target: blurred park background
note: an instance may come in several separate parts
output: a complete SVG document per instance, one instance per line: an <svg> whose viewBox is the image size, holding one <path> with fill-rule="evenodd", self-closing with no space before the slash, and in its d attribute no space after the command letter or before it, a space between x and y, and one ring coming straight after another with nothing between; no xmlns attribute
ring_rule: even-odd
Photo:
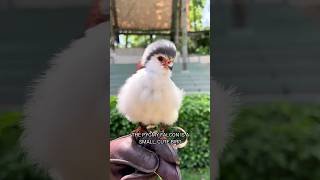
<svg viewBox="0 0 320 180"><path fill-rule="evenodd" d="M146 45L157 39L164 38L174 41L179 49L179 56L174 69L173 78L177 85L187 91L188 96L184 102L184 107L181 113L181 117L197 123L189 124L183 121L181 125L191 131L198 132L192 137L195 143L190 143L189 148L183 150L181 157L184 162L182 172L184 179L210 179L209 164L209 135L210 99L209 95L210 87L210 56L209 52L210 8L210 1L202 0L190 0L186 1L174 0L148 0L144 2L135 0L129 1L114 0L110 3L116 8L112 9L111 18L116 18L117 22L113 24L111 41L110 84L111 106L116 100L114 96L127 77L135 72L136 65ZM0 30L0 74L0 157L0 180L24 180L49 179L45 172L39 170L27 160L19 145L19 137L21 133L22 108L27 96L28 87L33 80L41 75L49 66L49 60L68 46L71 41L82 37L86 27L86 23L93 1L89 0L46 1L40 0L0 0L0 18L3 25ZM116 137L131 132L133 124L120 124L127 122L111 107L112 128L121 125L120 131L116 131L111 128L111 136ZM182 12L182 5L187 7ZM143 8L145 13L140 13ZM197 147L201 144L202 148Z"/></svg>
<svg viewBox="0 0 320 180"><path fill-rule="evenodd" d="M232 126L233 135L220 160L220 180L268 180L272 179L291 180L320 180L320 129L319 78L320 38L320 5L318 0L215 0L210 12L213 13L211 42L214 46L210 70L207 56L209 55L208 36L200 14L205 7L205 1L189 0L189 9L188 54L186 70L183 69L182 58L175 68L173 79L189 92L180 116L192 119L195 124L182 122L181 126L192 129L201 144L190 144L190 149L184 149L183 162L191 163L182 165L185 179L209 179L209 159L205 149L209 141L199 136L204 132L209 133L207 117L209 97L205 94L210 90L205 83L211 70L212 77L227 86L237 87L242 104ZM26 180L49 179L44 173L39 171L27 161L18 144L18 139L21 132L20 122L23 117L21 110L26 97L26 89L30 82L48 68L48 62L53 55L66 47L72 39L81 37L85 29L85 24L92 1L86 0L77 1L73 0L46 1L42 0L0 0L0 18L1 22L0 35L0 170L0 180ZM119 87L127 76L134 72L136 60L142 54L141 50L150 42L158 38L173 38L166 31L159 34L123 34L119 31L112 54L111 69L111 95L115 95ZM112 138L127 132L131 125L123 124L124 131L114 132ZM117 112L112 111L111 116L122 119ZM111 98L111 106L117 99ZM193 33L198 30L202 33ZM128 48L133 49L132 53Z"/></svg>
<svg viewBox="0 0 320 180"><path fill-rule="evenodd" d="M320 178L319 168L320 164L320 111L319 107L320 87L320 60L320 20L320 1L313 0L216 0L211 10L213 14L214 48L212 67L213 78L228 86L235 87L240 95L240 101L239 112L234 121L232 128L232 135L220 161L220 180L226 180L268 180L272 179L291 180L315 180Z"/></svg>

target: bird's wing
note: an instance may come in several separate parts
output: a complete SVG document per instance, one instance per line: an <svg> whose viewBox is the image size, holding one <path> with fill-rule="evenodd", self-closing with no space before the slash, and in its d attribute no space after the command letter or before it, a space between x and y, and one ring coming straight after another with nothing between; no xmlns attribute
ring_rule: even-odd
<svg viewBox="0 0 320 180"><path fill-rule="evenodd" d="M52 67L33 85L31 92L30 97L25 106L25 118L23 123L24 129L22 140L22 144L31 159L40 166L49 170L54 179L73 180L86 180L90 179L99 180L103 180L108 179L106 165L108 161L106 131L107 124L106 119L108 99L107 88L108 78L107 43L106 39L107 31L107 21L87 31L84 37L71 43L69 47L52 59Z"/></svg>
<svg viewBox="0 0 320 180"><path fill-rule="evenodd" d="M234 89L226 89L220 84L215 81L211 81L211 85L213 88L213 95L212 93L213 101L211 108L213 111L211 119L212 119L211 128L213 132L212 140L212 149L211 147L212 153L212 159L213 163L212 165L214 170L213 175L214 179L218 177L218 161L225 146L227 142L231 135L231 124L234 117L236 111L236 107L238 104L238 99L235 93Z"/></svg>

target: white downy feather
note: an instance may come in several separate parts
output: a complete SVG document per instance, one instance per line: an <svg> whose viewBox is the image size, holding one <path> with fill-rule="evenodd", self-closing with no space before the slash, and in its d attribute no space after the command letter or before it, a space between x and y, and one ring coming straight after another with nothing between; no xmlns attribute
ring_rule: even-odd
<svg viewBox="0 0 320 180"><path fill-rule="evenodd" d="M150 61L146 65L146 67L138 71L126 80L125 84L121 88L118 95L118 102L117 107L120 113L124 114L128 120L135 123L140 122L146 125L156 125L160 123L171 125L176 122L178 118L178 114L183 98L184 92L176 86L170 77L171 75L171 71L162 67L158 60L153 56Z"/></svg>

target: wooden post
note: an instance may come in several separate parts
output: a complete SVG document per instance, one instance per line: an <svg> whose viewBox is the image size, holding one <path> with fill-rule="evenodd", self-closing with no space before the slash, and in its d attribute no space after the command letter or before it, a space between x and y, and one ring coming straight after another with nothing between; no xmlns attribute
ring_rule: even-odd
<svg viewBox="0 0 320 180"><path fill-rule="evenodd" d="M172 0L172 18L171 25L170 40L173 41L178 47L179 40L178 35L179 37L179 13L178 9L179 5L177 4L179 4L179 0Z"/></svg>
<svg viewBox="0 0 320 180"><path fill-rule="evenodd" d="M115 2L113 1L108 2L110 3L109 7L110 19L110 42L109 42L111 46L111 47L114 51L115 47L115 43L114 30L114 22L115 24L114 20L115 22L114 12L115 4L114 4Z"/></svg>
<svg viewBox="0 0 320 180"><path fill-rule="evenodd" d="M187 66L188 50L188 45L187 26L187 0L181 0L181 13L182 37L182 70L185 71L187 70Z"/></svg>
<svg viewBox="0 0 320 180"><path fill-rule="evenodd" d="M124 35L126 36L125 41L125 48L128 48L128 36L130 35Z"/></svg>
<svg viewBox="0 0 320 180"><path fill-rule="evenodd" d="M112 22L113 28L112 27L113 45L114 43L114 42L118 42L119 44L119 40L118 25L118 21L116 7L116 2L115 0L111 0L110 4L111 10L110 8L111 12L111 19L113 23Z"/></svg>
<svg viewBox="0 0 320 180"><path fill-rule="evenodd" d="M180 19L181 21L180 17L181 19L180 15L181 11L179 11L181 4L180 5L180 0L177 0L177 9L175 10L176 12L176 18L175 29L175 33L174 42L175 42L177 47L180 47L180 38L179 40L180 34Z"/></svg>
<svg viewBox="0 0 320 180"><path fill-rule="evenodd" d="M153 34L150 34L149 37L149 43L152 43L153 41Z"/></svg>

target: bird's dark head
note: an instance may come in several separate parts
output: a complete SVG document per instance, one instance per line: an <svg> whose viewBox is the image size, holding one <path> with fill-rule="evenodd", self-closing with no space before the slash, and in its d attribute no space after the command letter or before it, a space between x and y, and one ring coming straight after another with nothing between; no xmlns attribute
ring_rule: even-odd
<svg viewBox="0 0 320 180"><path fill-rule="evenodd" d="M148 45L144 52L141 63L148 70L150 70L161 73L161 72L166 73L171 71L172 70L174 61L176 57L176 49L175 45L171 41L165 40L158 40Z"/></svg>

